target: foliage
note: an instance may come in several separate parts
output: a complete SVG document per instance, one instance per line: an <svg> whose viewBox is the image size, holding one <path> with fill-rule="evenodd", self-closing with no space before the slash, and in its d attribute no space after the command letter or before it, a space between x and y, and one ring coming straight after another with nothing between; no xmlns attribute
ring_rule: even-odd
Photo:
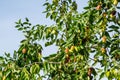
<svg viewBox="0 0 120 80"><path fill-rule="evenodd" d="M78 80L96 80L106 78L109 80L114 80L112 79L120 80L120 61L119 63L120 57L120 40L119 36L120 32L120 14L118 11L120 8L118 5L120 1L118 0L90 0L88 1L88 5L84 8L84 12L80 13L77 8L78 6L77 2L74 0L52 0L52 2L46 0L44 6L46 6L46 10L43 12L46 13L46 18L49 18L55 22L56 24L50 26L40 25L38 24L33 26L29 21L27 17L24 23L20 19L16 24L16 28L24 33L25 39L20 42L20 46L19 49L14 51L13 57L10 56L10 53L5 53L5 57L0 56L0 80L42 80L43 78L47 78L51 80L73 80L71 79ZM40 41L45 41L45 45L46 47L55 44L58 48L57 52L48 56L43 57L42 52L43 48L39 42Z"/></svg>

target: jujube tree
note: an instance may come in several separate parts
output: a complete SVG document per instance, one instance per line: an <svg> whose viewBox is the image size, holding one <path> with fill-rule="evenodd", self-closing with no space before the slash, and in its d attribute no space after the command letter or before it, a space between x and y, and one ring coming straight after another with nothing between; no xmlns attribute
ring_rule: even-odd
<svg viewBox="0 0 120 80"><path fill-rule="evenodd" d="M79 4L74 0L51 0L53 1L45 0L47 1L43 4L46 8L44 12L45 14L46 12L46 18L49 18L55 22L55 24L49 26L43 25L38 24L33 26L29 21L27 17L23 23L20 19L16 24L16 28L23 33L24 33L25 39L20 42L20 47L19 49L14 51L13 57L10 56L10 53L5 53L5 57L0 56L0 79L5 80L42 80L43 78L47 79L58 80L73 80L71 79L78 80L96 80L104 78L104 77L110 80L114 79L119 80L120 78L120 61L119 63L120 57L120 40L119 36L120 32L120 15L119 11L120 7L119 4L120 0L89 0L87 5L82 13L79 12L77 8ZM48 46L55 45L59 48L58 49L56 53L52 54L51 52L49 56L43 56L41 55L45 53L42 53L43 47L40 43L40 41L44 41L46 47Z"/></svg>

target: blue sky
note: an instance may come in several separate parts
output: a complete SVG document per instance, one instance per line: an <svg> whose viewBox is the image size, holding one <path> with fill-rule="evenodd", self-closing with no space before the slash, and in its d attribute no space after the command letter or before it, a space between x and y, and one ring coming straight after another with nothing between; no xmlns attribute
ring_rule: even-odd
<svg viewBox="0 0 120 80"><path fill-rule="evenodd" d="M45 18L45 14L41 13L44 11L45 7L41 6L44 4L45 0L0 0L0 55L3 55L5 51L6 52L10 52L12 54L13 52L19 48L20 42L20 41L25 38L24 37L22 33L18 31L17 30L15 27L15 22L19 20L20 19L24 20L24 18L28 17L30 21L33 25L36 24L45 24L49 25L53 23L51 20ZM83 6L85 6L87 4L87 0L79 0L81 1L77 2L79 5L79 10L81 13ZM57 47L56 49L53 45L52 47L49 47L44 50L45 54L47 55L48 53L56 51Z"/></svg>

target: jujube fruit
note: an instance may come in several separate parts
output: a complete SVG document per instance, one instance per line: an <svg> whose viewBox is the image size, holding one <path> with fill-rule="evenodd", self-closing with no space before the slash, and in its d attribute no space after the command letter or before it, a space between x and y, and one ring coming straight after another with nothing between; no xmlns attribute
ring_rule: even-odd
<svg viewBox="0 0 120 80"><path fill-rule="evenodd" d="M96 8L96 10L100 10L101 9L101 5L99 4Z"/></svg>
<svg viewBox="0 0 120 80"><path fill-rule="evenodd" d="M89 77L91 76L92 72L94 69L95 68L91 67L89 68L88 69L88 73L87 73Z"/></svg>
<svg viewBox="0 0 120 80"><path fill-rule="evenodd" d="M116 7L118 3L118 0L113 0L113 3Z"/></svg>
<svg viewBox="0 0 120 80"><path fill-rule="evenodd" d="M23 47L22 52L24 55L27 51L27 49L25 48L24 49Z"/></svg>
<svg viewBox="0 0 120 80"><path fill-rule="evenodd" d="M106 52L106 49L105 48L101 48L101 52L104 53Z"/></svg>
<svg viewBox="0 0 120 80"><path fill-rule="evenodd" d="M105 43L107 38L105 37L107 36L103 36L102 38L102 42Z"/></svg>
<svg viewBox="0 0 120 80"><path fill-rule="evenodd" d="M68 51L73 52L75 48L75 47L76 46L71 46L70 50Z"/></svg>
<svg viewBox="0 0 120 80"><path fill-rule="evenodd" d="M66 48L65 51L65 53L69 53L69 48Z"/></svg>

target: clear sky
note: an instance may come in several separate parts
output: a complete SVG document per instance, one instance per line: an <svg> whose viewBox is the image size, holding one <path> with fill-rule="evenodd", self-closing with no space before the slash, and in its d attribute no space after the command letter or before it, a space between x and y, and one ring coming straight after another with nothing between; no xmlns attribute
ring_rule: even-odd
<svg viewBox="0 0 120 80"><path fill-rule="evenodd" d="M24 18L28 17L31 23L34 24L42 24L46 25L45 24L49 25L53 23L51 20L45 18L45 14L41 13L45 10L45 7L42 6L46 0L0 0L0 55L3 55L5 51L6 52L10 52L11 54L16 50L19 48L20 42L20 41L25 38L24 37L22 33L18 31L17 30L15 27L15 22L19 20L20 19L24 20ZM88 0L76 0L80 2L77 2L79 6L79 10L81 13L83 6L85 6L86 5ZM54 46L52 47L47 48L44 50L45 54L49 54L48 53L56 51L56 49Z"/></svg>

